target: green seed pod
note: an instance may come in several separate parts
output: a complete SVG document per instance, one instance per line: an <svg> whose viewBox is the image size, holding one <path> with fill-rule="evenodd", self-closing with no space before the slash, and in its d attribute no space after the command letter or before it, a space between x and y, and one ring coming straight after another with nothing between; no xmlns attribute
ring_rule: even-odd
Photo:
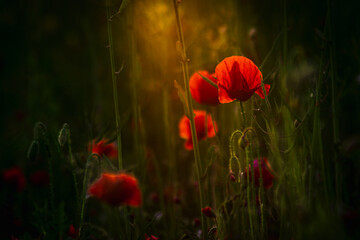
<svg viewBox="0 0 360 240"><path fill-rule="evenodd" d="M64 123L63 127L62 128L59 133L58 138L59 145L62 147L64 146L67 140L68 136L68 127L69 127L67 123Z"/></svg>
<svg viewBox="0 0 360 240"><path fill-rule="evenodd" d="M34 138L35 140L39 140L39 139L44 137L47 130L47 129L44 123L43 123L39 121L39 122L36 123L34 127Z"/></svg>
<svg viewBox="0 0 360 240"><path fill-rule="evenodd" d="M28 150L27 154L27 158L32 162L36 161L37 157L38 159L39 151L39 142L37 140L33 140Z"/></svg>
<svg viewBox="0 0 360 240"><path fill-rule="evenodd" d="M244 134L239 138L238 143L239 147L243 148L241 149L246 149L249 145L250 144L245 134Z"/></svg>

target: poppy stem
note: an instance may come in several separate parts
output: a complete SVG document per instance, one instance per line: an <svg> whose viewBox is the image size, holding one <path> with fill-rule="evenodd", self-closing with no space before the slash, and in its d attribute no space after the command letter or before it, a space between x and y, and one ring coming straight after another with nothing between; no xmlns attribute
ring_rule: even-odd
<svg viewBox="0 0 360 240"><path fill-rule="evenodd" d="M239 101L241 110L241 113L243 117L243 127L245 130L246 126L246 123L245 114L243 106L242 101Z"/></svg>
<svg viewBox="0 0 360 240"><path fill-rule="evenodd" d="M99 161L101 158L98 154L94 153L93 153L89 155L85 164L84 176L83 181L82 191L81 200L82 202L80 216L79 233L78 238L80 238L82 230L83 224L84 214L86 198L86 192L88 180L88 169L92 158L97 158Z"/></svg>
<svg viewBox="0 0 360 240"><path fill-rule="evenodd" d="M185 89L185 92L188 105L186 109L186 113L189 119L190 123L191 132L194 149L195 167L196 165L197 179L199 188L200 206L200 212L202 228L202 232L205 240L207 237L207 232L205 226L205 220L201 210L203 207L203 201L202 185L200 176L201 168L201 164L199 147L197 138L195 122L191 97L189 84L189 80L188 59L186 54L186 50L182 27L179 14L178 5L181 1L173 0L174 10L175 10L176 24L178 32L179 44L177 45L181 55L182 59L181 59Z"/></svg>
<svg viewBox="0 0 360 240"><path fill-rule="evenodd" d="M118 99L118 92L116 79L115 70L115 63L114 54L113 41L111 20L110 7L110 0L106 0L106 7L107 23L109 50L111 69L111 74L113 86L114 106L115 110L116 130L117 139L118 155L118 166L119 170L122 170L123 166L122 157L122 147L121 140L120 121L120 117Z"/></svg>

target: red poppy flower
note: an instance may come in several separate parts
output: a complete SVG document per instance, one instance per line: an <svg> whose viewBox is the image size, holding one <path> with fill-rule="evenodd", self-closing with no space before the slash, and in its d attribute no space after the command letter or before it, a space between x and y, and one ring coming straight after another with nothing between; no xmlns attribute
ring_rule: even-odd
<svg viewBox="0 0 360 240"><path fill-rule="evenodd" d="M78 230L76 230L74 226L72 225L74 224L71 224L68 231L67 235L71 238L73 239L77 238L78 234L79 234Z"/></svg>
<svg viewBox="0 0 360 240"><path fill-rule="evenodd" d="M207 206L207 207L202 208L202 210L201 210L203 214L207 217L212 218L216 218L215 212L213 211L211 207Z"/></svg>
<svg viewBox="0 0 360 240"><path fill-rule="evenodd" d="M40 170L35 172L30 175L30 181L33 185L38 186L45 186L49 184L49 176L48 172L43 170Z"/></svg>
<svg viewBox="0 0 360 240"><path fill-rule="evenodd" d="M272 173L272 169L270 164L266 158L262 158L261 160L261 164L263 183L263 187L266 189L270 188L272 186L274 177ZM259 161L260 160L256 159L253 161L254 169L254 176L255 184L258 188L260 185L260 176L259 165ZM249 177L251 182L252 179L251 172L251 166L249 166L250 172ZM245 179L247 179L247 168L244 174Z"/></svg>
<svg viewBox="0 0 360 240"><path fill-rule="evenodd" d="M13 167L4 171L3 174L3 180L8 184L16 188L16 191L19 192L23 191L26 185L26 180L24 175L22 171L19 167L15 166L16 167Z"/></svg>
<svg viewBox="0 0 360 240"><path fill-rule="evenodd" d="M98 154L101 156L105 155L108 158L112 159L117 158L118 151L115 142L110 143L106 143L109 141L107 139L103 139L98 142L93 141L91 145L90 144L90 149L92 149L92 151L90 152Z"/></svg>
<svg viewBox="0 0 360 240"><path fill-rule="evenodd" d="M213 74L210 74L206 71L201 71L194 73L190 78L190 83L189 81L191 95L199 104L214 105L219 104L218 95L218 89L210 84L205 80L201 77L203 76L206 77L212 81L216 84L217 84L218 80L213 77Z"/></svg>
<svg viewBox="0 0 360 240"><path fill-rule="evenodd" d="M140 206L141 202L141 193L139 188L138 183L136 178L130 175L123 173L115 174L107 173L103 173L101 177L92 184L91 185L88 190L89 195L93 196L113 206L127 205L131 206L136 207Z"/></svg>
<svg viewBox="0 0 360 240"><path fill-rule="evenodd" d="M218 84L219 98L220 103L226 103L231 102L235 100L245 101L249 99L254 93L258 94L261 98L265 98L261 85L262 78L262 74L255 64L249 59L245 57L241 56L232 56L225 59L218 64L215 70L215 74L218 80ZM268 94L271 85L265 84L266 94Z"/></svg>
<svg viewBox="0 0 360 240"><path fill-rule="evenodd" d="M216 121L214 125L213 122L211 115L206 113L205 111L199 110L194 110L195 118L195 125L197 136L197 138L199 141L207 138L211 138L215 136L215 128L217 132L217 126ZM179 124L179 133L180 137L186 140L185 145L185 149L190 150L194 149L193 148L193 143L191 133L190 123L189 119L185 116L183 116L180 121ZM205 115L207 120L206 125L205 122ZM204 128L207 126L207 129Z"/></svg>

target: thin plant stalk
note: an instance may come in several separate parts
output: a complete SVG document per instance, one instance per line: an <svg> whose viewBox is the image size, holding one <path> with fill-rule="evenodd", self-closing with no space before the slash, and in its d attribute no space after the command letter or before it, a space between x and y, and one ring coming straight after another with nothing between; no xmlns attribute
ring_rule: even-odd
<svg viewBox="0 0 360 240"><path fill-rule="evenodd" d="M239 101L241 110L241 113L243 117L243 129L247 128L246 127L246 122L244 109L242 101Z"/></svg>
<svg viewBox="0 0 360 240"><path fill-rule="evenodd" d="M75 192L76 196L75 195L76 201L77 206L79 206L79 192L78 183L76 175L75 166L75 162L73 158L73 156L71 144L71 133L70 128L67 124L66 130L67 136L67 142L69 155L71 166L72 164L72 172L74 183Z"/></svg>
<svg viewBox="0 0 360 240"><path fill-rule="evenodd" d="M168 163L169 169L169 177L168 181L170 185L175 184L175 181L177 177L176 170L176 164L174 154L173 144L172 139L170 127L170 121L169 116L170 118L169 109L169 101L168 90L166 87L163 91L163 116L165 135L167 154L169 165ZM169 216L169 223L170 227L166 228L168 229L168 238L171 239L175 239L174 236L175 230L174 232L175 227L174 220L174 211L173 202L171 202L168 206L166 211L168 212ZM160 170L158 170L159 183L163 182L160 180L161 174ZM162 196L163 188L162 183L161 185L161 189L160 190L161 196ZM162 197L162 202L161 203L165 206L164 202ZM162 206L165 211L166 208ZM159 164L156 161L157 165Z"/></svg>
<svg viewBox="0 0 360 240"><path fill-rule="evenodd" d="M187 114L189 118L192 138L194 149L194 154L197 178L199 189L200 206L203 207L203 200L202 185L200 176L201 168L201 164L199 148L196 131L194 115L193 110L192 101L190 92L189 81L188 59L187 57L185 43L181 24L180 19L178 7L179 2L177 0L173 0L173 3L175 12L176 22L178 33L179 40L181 48L180 51L181 51L183 75L185 88L185 92L188 105L188 112ZM206 240L207 235L204 223L204 217L200 210L201 217L202 231Z"/></svg>
<svg viewBox="0 0 360 240"><path fill-rule="evenodd" d="M122 157L122 147L121 140L120 121L119 104L117 84L116 80L115 69L114 49L113 44L113 39L112 30L110 9L109 4L110 6L110 0L106 0L106 9L107 23L109 50L111 69L111 74L113 86L114 104L115 111L116 129L117 140L118 154L118 166L119 170L122 170L123 166Z"/></svg>
<svg viewBox="0 0 360 240"><path fill-rule="evenodd" d="M88 169L92 158L97 158L98 160L101 158L98 154L94 153L93 153L89 155L85 164L84 176L83 181L81 200L82 201L81 206L80 219L79 232L78 237L82 236L81 235L83 224L84 214L86 198L86 192L88 181Z"/></svg>
<svg viewBox="0 0 360 240"><path fill-rule="evenodd" d="M123 169L122 150L121 132L120 127L120 121L119 104L117 84L115 72L115 67L114 48L113 44L112 25L112 21L110 11L110 0L106 0L106 11L107 23L109 50L111 69L111 73L113 86L114 104L115 111L116 129L117 140L118 154L118 169L121 170ZM123 209L123 216L125 223L126 236L129 237L129 228L127 218L127 209L125 206Z"/></svg>
<svg viewBox="0 0 360 240"><path fill-rule="evenodd" d="M330 68L331 90L331 107L333 131L333 141L335 147L339 142L338 120L337 119L337 108L335 96L336 65L335 58L335 40L333 34L334 22L332 10L330 0L327 1L328 8L329 22L328 20L329 26L329 41L333 44L330 44L329 51ZM341 178L337 153L337 151L334 151L335 175L335 188L336 200L339 207L341 203Z"/></svg>
<svg viewBox="0 0 360 240"><path fill-rule="evenodd" d="M249 151L247 147L246 149L246 163L245 163L248 170L247 177L247 205L248 209L249 221L250 227L251 239L254 239L254 235L252 213L251 204L252 206L250 199L250 190L251 183L250 185L249 162Z"/></svg>

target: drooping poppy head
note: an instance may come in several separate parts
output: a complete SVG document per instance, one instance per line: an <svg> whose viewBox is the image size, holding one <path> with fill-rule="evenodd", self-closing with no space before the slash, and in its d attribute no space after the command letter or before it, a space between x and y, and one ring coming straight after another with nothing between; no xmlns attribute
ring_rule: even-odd
<svg viewBox="0 0 360 240"><path fill-rule="evenodd" d="M226 58L218 64L215 70L215 75L218 80L219 102L222 103L226 103L234 101L234 100L247 101L254 93L258 94L261 98L265 98L261 85L262 78L262 74L256 65L249 59L245 57L241 56L234 56ZM266 84L264 85L267 95L270 89L270 85Z"/></svg>
<svg viewBox="0 0 360 240"><path fill-rule="evenodd" d="M10 186L15 188L16 191L19 192L23 191L26 185L26 180L24 175L22 171L19 167L15 166L16 167L13 167L4 171L2 176L5 183L6 183Z"/></svg>
<svg viewBox="0 0 360 240"><path fill-rule="evenodd" d="M116 206L126 205L134 207L137 207L141 205L141 193L139 188L137 179L129 174L121 173L115 174L107 173L103 173L101 177L93 183L92 183L88 189L88 194L109 204L109 205Z"/></svg>
<svg viewBox="0 0 360 240"><path fill-rule="evenodd" d="M209 218L216 218L216 214L215 213L212 209L212 208L208 206L201 209L201 210L204 215Z"/></svg>
<svg viewBox="0 0 360 240"><path fill-rule="evenodd" d="M91 152L94 153L98 154L101 156L105 155L106 157L110 159L114 159L117 158L118 151L115 142L110 143L109 144L107 139L103 139L97 142L94 140L90 145Z"/></svg>
<svg viewBox="0 0 360 240"><path fill-rule="evenodd" d="M273 170L272 169L270 164L266 158L262 158L261 160L260 158L261 166L261 170L262 175L263 187L266 189L270 188L272 186L274 177L272 173ZM259 161L260 160L256 159L253 161L254 171L254 176L255 184L258 188L260 185L260 170ZM251 174L252 172L250 164L249 167L245 172L244 175L245 181L247 178L247 172L249 168L250 170L249 179L252 180L252 176Z"/></svg>
<svg viewBox="0 0 360 240"><path fill-rule="evenodd" d="M202 76L206 77L212 81L216 84L217 84L218 80L213 77L213 74L210 74L206 71L199 71L195 73L190 77L189 87L190 85L190 91L192 96L198 103L208 105L214 105L219 104L218 95L218 89L212 85L202 78Z"/></svg>
<svg viewBox="0 0 360 240"><path fill-rule="evenodd" d="M198 141L206 139L206 138L210 138L215 137L216 131L218 130L216 122L215 121L213 125L213 121L211 115L202 110L194 110L195 118L195 125L197 136ZM188 116L183 116L180 121L179 124L179 133L180 137L186 140L185 143L185 149L190 150L194 149L193 148L193 143L191 133L190 120L186 117Z"/></svg>

